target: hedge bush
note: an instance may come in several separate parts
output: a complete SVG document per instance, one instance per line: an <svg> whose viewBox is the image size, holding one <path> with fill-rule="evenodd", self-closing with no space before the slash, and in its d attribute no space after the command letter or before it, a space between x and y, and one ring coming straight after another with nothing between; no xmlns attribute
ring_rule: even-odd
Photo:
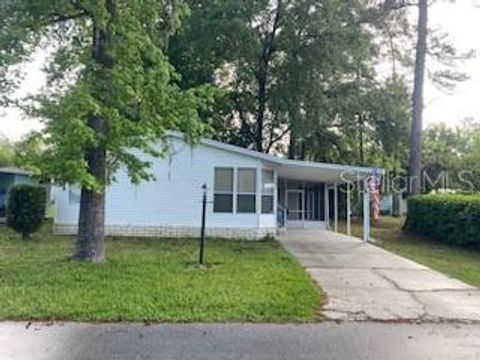
<svg viewBox="0 0 480 360"><path fill-rule="evenodd" d="M408 200L408 214L405 226L407 230L420 234L430 236L434 238L450 244L465 247L480 249L480 195L452 194L430 194L415 196Z"/></svg>
<svg viewBox="0 0 480 360"><path fill-rule="evenodd" d="M46 208L46 190L42 187L31 185L16 185L9 191L7 210L7 224L9 227L22 234L22 238L26 238L32 233L39 229L44 219Z"/></svg>

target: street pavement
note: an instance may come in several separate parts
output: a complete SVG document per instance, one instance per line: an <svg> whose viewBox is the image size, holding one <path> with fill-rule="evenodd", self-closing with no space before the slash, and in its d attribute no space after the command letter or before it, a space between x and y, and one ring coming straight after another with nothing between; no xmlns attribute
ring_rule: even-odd
<svg viewBox="0 0 480 360"><path fill-rule="evenodd" d="M406 360L435 360L480 359L480 326L460 324L419 324L364 322L327 322L315 324L257 324L161 324L147 326L143 324L120 324L46 323L2 322L0 326L0 360L110 360L155 359L238 360L295 359L350 360L387 360L391 359Z"/></svg>

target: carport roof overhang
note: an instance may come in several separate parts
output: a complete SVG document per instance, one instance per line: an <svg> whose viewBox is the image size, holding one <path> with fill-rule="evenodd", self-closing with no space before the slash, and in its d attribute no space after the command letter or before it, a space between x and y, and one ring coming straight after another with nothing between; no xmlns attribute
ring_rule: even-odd
<svg viewBox="0 0 480 360"><path fill-rule="evenodd" d="M279 177L289 179L330 183L343 183L349 181L359 181L368 177L373 173L375 167L353 166L338 164L304 161L287 159L282 157L266 154L232 145L209 139L204 138L200 140L201 144L222 150L258 159L276 169ZM184 135L178 132L170 131L167 135L184 140ZM383 175L385 170L376 168L378 175Z"/></svg>
<svg viewBox="0 0 480 360"><path fill-rule="evenodd" d="M283 159L280 163L277 169L278 177L287 179L308 181L330 183L342 183L354 181L360 181L371 175L375 168L350 166L337 164L323 163L309 162ZM379 175L383 174L383 169L376 169Z"/></svg>

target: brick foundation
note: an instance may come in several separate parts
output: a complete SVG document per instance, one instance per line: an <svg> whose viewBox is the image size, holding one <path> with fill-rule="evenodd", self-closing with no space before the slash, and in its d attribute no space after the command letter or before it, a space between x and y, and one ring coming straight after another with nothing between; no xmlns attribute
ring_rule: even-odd
<svg viewBox="0 0 480 360"><path fill-rule="evenodd" d="M156 237L179 238L200 237L200 228L196 227L170 226L142 225L106 225L105 228L106 235L132 237ZM206 236L213 237L237 239L259 240L269 235L275 235L277 229L273 228L206 228ZM54 234L61 235L73 235L77 233L77 226L73 224L54 224Z"/></svg>

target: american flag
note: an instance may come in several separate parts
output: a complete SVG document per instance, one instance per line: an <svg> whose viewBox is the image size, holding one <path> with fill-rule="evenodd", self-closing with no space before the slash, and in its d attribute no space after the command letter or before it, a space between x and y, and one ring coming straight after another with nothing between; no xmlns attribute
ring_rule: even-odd
<svg viewBox="0 0 480 360"><path fill-rule="evenodd" d="M374 220L378 220L380 216L380 179L378 174L378 170L375 168L372 172L369 183L369 191L371 195L372 216Z"/></svg>

